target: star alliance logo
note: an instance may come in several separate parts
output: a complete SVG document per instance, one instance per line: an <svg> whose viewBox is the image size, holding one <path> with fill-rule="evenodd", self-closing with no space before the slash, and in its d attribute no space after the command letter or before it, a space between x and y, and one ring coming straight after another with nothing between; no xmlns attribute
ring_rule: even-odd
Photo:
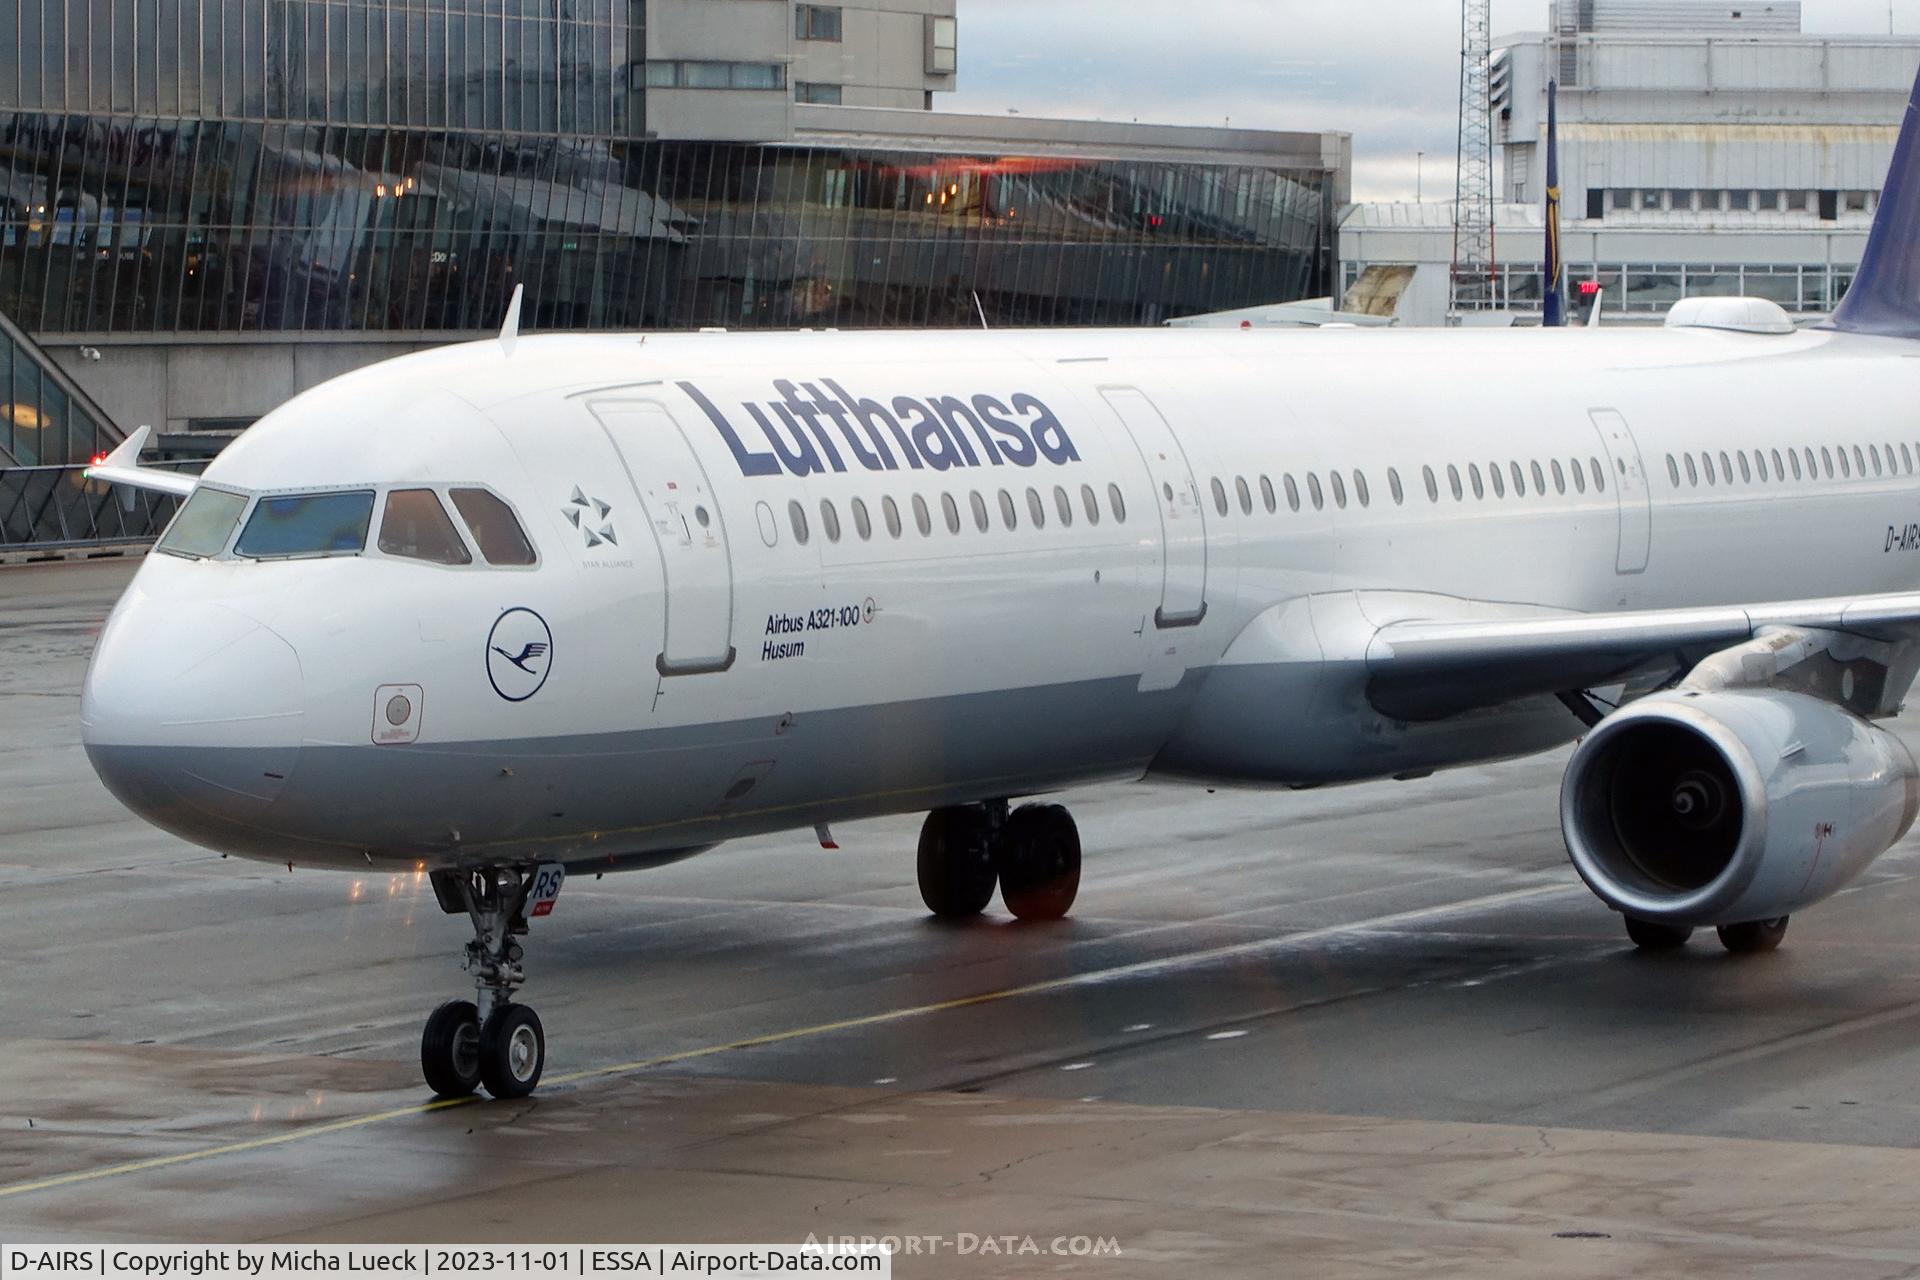
<svg viewBox="0 0 1920 1280"><path fill-rule="evenodd" d="M609 504L596 498L591 499L585 495L580 487L576 486L569 502L561 511L572 525L582 531L586 548L591 549L606 543L617 547L618 541L610 518L611 508ZM596 521L600 525L596 533L594 526Z"/></svg>

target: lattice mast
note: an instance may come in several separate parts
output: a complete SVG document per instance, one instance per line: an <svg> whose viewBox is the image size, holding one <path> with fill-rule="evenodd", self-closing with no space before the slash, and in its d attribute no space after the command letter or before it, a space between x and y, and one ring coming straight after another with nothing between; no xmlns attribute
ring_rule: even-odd
<svg viewBox="0 0 1920 1280"><path fill-rule="evenodd" d="M1489 310L1498 305L1495 269L1492 102L1491 0L1463 0L1456 196L1454 218L1455 237L1450 315Z"/></svg>

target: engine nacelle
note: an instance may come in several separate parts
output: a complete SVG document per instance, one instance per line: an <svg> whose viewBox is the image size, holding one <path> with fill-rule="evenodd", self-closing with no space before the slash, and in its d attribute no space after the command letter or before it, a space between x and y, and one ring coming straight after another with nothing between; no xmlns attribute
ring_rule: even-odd
<svg viewBox="0 0 1920 1280"><path fill-rule="evenodd" d="M1920 769L1901 740L1831 703L1803 694L1768 689L1664 692L1641 700L1603 720L1578 747L1567 770L1560 799L1563 832L1575 867L1598 896L1618 911L1654 922L1700 927L1780 918L1842 889L1910 829L1920 806Z"/></svg>

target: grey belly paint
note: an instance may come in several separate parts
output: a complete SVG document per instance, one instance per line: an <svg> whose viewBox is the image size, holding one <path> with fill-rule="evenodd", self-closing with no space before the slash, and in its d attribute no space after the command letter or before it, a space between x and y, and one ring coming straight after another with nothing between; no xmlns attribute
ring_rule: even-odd
<svg viewBox="0 0 1920 1280"><path fill-rule="evenodd" d="M864 817L1037 793L1096 781L1139 778L1179 721L1205 674L1192 671L1177 689L1142 695L1136 676L693 726L550 738L400 746L304 745L293 765L251 750L88 746L93 765L117 796L178 836L222 852L311 866L429 868L481 862L562 861L577 870L631 869L675 860L731 838ZM263 807L260 782L266 770L287 772Z"/></svg>

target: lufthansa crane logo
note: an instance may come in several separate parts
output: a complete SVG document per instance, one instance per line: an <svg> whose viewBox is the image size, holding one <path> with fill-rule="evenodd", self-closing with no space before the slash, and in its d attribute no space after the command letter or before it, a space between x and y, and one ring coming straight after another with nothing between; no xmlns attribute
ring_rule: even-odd
<svg viewBox="0 0 1920 1280"><path fill-rule="evenodd" d="M494 624L487 640L487 667L490 680L498 695L509 702L523 702L534 696L544 684L551 668L553 645L550 630L540 615L525 607L516 607L501 614Z"/></svg>

